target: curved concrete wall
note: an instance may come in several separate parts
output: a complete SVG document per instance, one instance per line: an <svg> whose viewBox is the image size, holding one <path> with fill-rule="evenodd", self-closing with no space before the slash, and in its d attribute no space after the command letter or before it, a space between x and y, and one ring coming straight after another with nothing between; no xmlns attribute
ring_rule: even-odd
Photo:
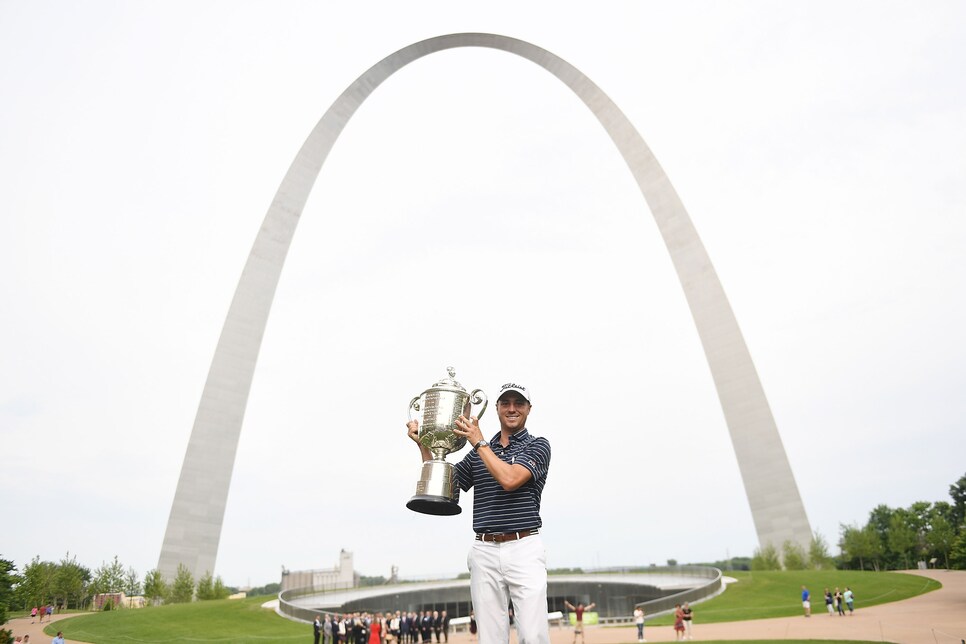
<svg viewBox="0 0 966 644"><path fill-rule="evenodd" d="M408 46L381 60L352 83L324 114L303 145L282 182L259 231L235 293L214 356L186 452L160 555L159 570L171 580L181 562L198 578L207 571L213 572L237 445L256 362L278 280L300 216L327 155L354 112L381 83L404 66L428 54L459 47L485 47L513 53L538 64L568 86L596 116L624 158L652 212L678 274L707 357L732 440L760 542L780 546L787 539L807 547L811 537L809 523L779 435L752 360L715 271L689 217L668 178L633 125L599 87L566 61L528 42L494 34L466 33L435 37Z"/></svg>

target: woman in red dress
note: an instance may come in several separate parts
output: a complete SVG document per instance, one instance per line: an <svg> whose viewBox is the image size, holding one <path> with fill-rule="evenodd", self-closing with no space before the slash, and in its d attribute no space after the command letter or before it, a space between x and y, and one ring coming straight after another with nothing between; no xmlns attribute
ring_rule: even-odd
<svg viewBox="0 0 966 644"><path fill-rule="evenodd" d="M676 640L683 640L685 630L684 621L684 613L680 604L676 604L675 609L675 617L674 628L676 636Z"/></svg>
<svg viewBox="0 0 966 644"><path fill-rule="evenodd" d="M369 640L369 644L382 644L381 639L381 629L382 615L379 614L373 618L369 626L370 631Z"/></svg>

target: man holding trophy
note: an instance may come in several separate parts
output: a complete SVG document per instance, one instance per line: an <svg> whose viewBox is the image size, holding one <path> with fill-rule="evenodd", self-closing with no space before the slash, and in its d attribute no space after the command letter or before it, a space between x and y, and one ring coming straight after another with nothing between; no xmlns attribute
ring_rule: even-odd
<svg viewBox="0 0 966 644"><path fill-rule="evenodd" d="M550 644L547 617L547 580L545 550L539 531L543 524L539 513L542 492L546 481L551 455L549 441L530 435L525 425L531 409L530 394L524 386L508 383L501 387L496 405L501 428L489 441L484 438L478 418L467 413L459 414L451 428L451 433L474 448L453 467L452 481L463 491L474 488L473 528L476 535L467 559L473 605L479 626L480 644L506 644L509 640L508 606L511 600L521 644ZM407 424L409 437L419 445L424 467L434 458L425 440L421 442L418 420L412 420ZM434 514L450 514L454 512L429 510L414 506L411 501L411 509ZM425 497L418 494L414 501L422 502Z"/></svg>

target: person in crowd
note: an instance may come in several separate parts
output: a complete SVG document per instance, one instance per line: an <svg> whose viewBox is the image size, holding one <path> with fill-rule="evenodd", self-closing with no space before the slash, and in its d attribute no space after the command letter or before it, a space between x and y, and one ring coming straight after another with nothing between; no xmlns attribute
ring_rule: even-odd
<svg viewBox="0 0 966 644"><path fill-rule="evenodd" d="M843 597L849 612L849 615L852 616L854 611L854 594L850 587L846 587Z"/></svg>
<svg viewBox="0 0 966 644"><path fill-rule="evenodd" d="M638 642L646 642L644 635L644 628L645 622L644 618L645 614L643 608L637 605L633 613L635 625L637 626Z"/></svg>
<svg viewBox="0 0 966 644"><path fill-rule="evenodd" d="M692 634L691 630L692 626L693 611L688 602L684 602L682 608L684 627L685 625L685 636L687 640L692 640Z"/></svg>
<svg viewBox="0 0 966 644"><path fill-rule="evenodd" d="M450 618L446 610L443 610L441 613L442 632L444 643L448 644L448 637L450 629Z"/></svg>
<svg viewBox="0 0 966 644"><path fill-rule="evenodd" d="M583 603L577 602L579 603L575 606L564 599L564 604L567 609L575 613L574 636L573 644L575 644L579 635L582 642L585 642L583 615L586 610L592 610L597 605L593 602L585 607Z"/></svg>
<svg viewBox="0 0 966 644"><path fill-rule="evenodd" d="M674 625L674 629L677 642L678 641L683 640L685 631L683 620L684 615L681 604L675 604Z"/></svg>

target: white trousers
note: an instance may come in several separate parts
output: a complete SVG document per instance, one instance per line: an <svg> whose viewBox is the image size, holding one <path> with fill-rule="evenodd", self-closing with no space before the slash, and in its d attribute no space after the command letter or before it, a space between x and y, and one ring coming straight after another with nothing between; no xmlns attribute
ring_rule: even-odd
<svg viewBox="0 0 966 644"><path fill-rule="evenodd" d="M480 644L507 644L509 640L509 622L508 607L511 599L520 644L549 644L549 633L547 603L547 579L545 547L539 533L519 540L501 543L474 541L467 558L473 607L478 627Z"/></svg>

